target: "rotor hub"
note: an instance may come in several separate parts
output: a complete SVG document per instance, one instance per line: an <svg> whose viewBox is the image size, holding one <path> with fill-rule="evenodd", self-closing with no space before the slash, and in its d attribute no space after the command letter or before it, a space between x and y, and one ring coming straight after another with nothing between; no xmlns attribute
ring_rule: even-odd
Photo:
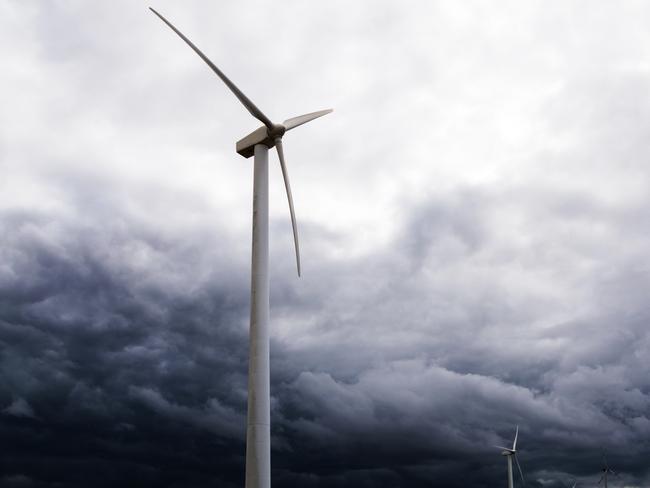
<svg viewBox="0 0 650 488"><path fill-rule="evenodd" d="M267 128L268 135L270 139L274 140L278 138L282 138L282 137L286 131L286 129L284 125L280 124L273 124L272 128L268 129Z"/></svg>

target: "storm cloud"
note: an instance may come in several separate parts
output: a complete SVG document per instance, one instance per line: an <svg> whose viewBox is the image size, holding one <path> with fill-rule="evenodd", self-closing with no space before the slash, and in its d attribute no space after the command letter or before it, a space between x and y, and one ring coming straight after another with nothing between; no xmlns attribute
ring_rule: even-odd
<svg viewBox="0 0 650 488"><path fill-rule="evenodd" d="M274 486L337 487L504 486L505 461L494 446L508 444L519 424L520 461L529 486L559 487L573 477L584 485L598 483L603 451L623 486L650 487L650 445L649 222L650 35L643 21L650 13L644 3L562 2L348 4L334 1L323 4L245 2L237 5L156 4L274 119L334 106L335 113L285 137L301 238L305 276L296 279L288 214L278 167L271 174L272 473ZM193 53L138 1L91 5L68 1L44 5L9 2L0 7L0 53L5 67L0 78L0 355L0 487L234 487L243 485L249 307L251 164L234 154L232 143L256 125Z"/></svg>

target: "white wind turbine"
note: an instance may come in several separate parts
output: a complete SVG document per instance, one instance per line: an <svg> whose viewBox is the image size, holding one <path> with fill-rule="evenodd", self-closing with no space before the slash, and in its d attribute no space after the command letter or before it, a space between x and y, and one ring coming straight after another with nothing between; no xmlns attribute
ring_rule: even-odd
<svg viewBox="0 0 650 488"><path fill-rule="evenodd" d="M509 448L501 446L493 446L502 450L501 454L507 457L507 461L508 483L508 488L514 488L513 477L513 472L512 461L514 457L514 459L518 468L522 482L525 486L525 481L523 475L519 462L516 455L516 447L518 435L518 426L517 426L512 448Z"/></svg>
<svg viewBox="0 0 650 488"><path fill-rule="evenodd" d="M224 73L187 38L158 12L149 8L198 54L234 94L249 112L264 125L236 142L236 152L247 158L254 156L252 247L250 336L249 359L247 435L246 444L246 488L270 488L270 379L269 356L269 329L268 216L268 150L275 146L278 154L288 200L294 239L298 277L301 273L297 226L288 175L283 152L282 139L285 132L331 112L330 109L307 114L288 119L281 124L273 123Z"/></svg>

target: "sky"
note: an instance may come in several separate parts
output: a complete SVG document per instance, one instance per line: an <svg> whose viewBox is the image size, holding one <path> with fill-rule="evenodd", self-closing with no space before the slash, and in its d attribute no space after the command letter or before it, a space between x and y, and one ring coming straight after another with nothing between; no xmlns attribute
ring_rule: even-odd
<svg viewBox="0 0 650 488"><path fill-rule="evenodd" d="M493 445L508 445L519 425L518 456L528 487L596 486L605 454L618 475L609 486L650 487L650 264L650 28L650 5L640 1L346 1L308 2L295 0L223 2L188 1L34 2L8 0L0 3L0 473L0 488L241 487L244 477L253 161L235 154L235 142L259 126L208 67L147 8L152 5L186 34L274 121L332 107L333 113L288 133L283 140L300 232L303 276L296 276L288 209L277 157L270 155L272 484L278 488L494 487L506 485L506 460Z"/></svg>

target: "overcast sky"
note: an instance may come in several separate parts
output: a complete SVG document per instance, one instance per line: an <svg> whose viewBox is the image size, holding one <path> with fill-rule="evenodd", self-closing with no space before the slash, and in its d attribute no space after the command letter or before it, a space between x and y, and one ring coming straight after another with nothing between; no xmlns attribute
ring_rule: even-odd
<svg viewBox="0 0 650 488"><path fill-rule="evenodd" d="M604 453L619 475L613 486L650 487L650 262L650 5L641 1L368 1L108 2L4 0L0 8L0 487L242 487L244 472L252 188L252 161L234 153L235 141L259 126L210 69L146 7L154 6L191 39L274 121L330 107L334 113L287 134L284 140L302 245L303 278L296 277L288 209L275 153L271 163L272 480L275 488L505 487L507 462L493 445L509 444L519 424L519 458L529 487L559 488L576 477L581 487L597 484Z"/></svg>

